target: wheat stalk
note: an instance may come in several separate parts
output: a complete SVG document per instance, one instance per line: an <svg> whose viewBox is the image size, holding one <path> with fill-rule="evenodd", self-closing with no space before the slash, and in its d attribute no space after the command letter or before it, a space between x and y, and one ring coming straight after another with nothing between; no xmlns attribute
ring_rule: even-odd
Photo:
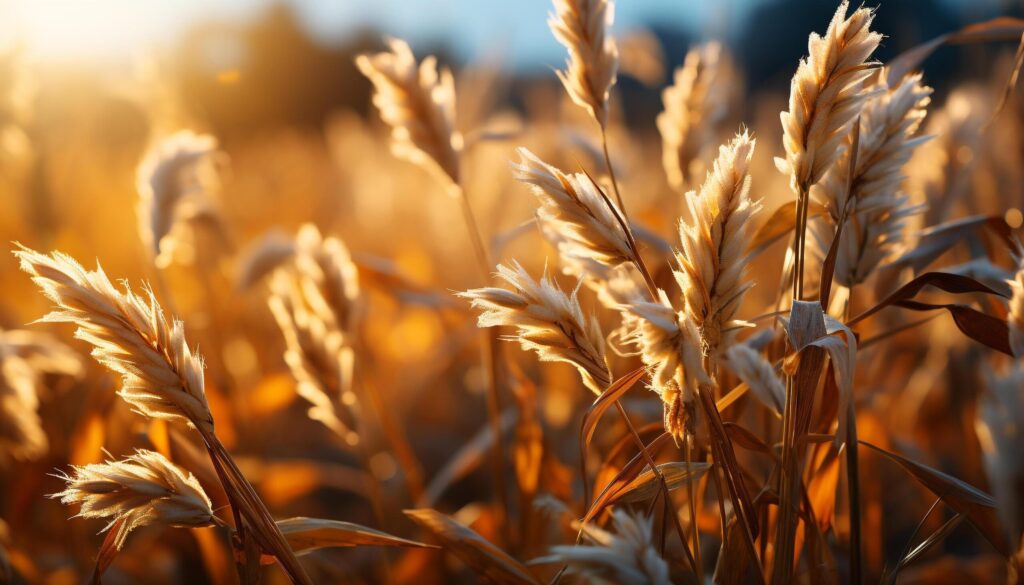
<svg viewBox="0 0 1024 585"><path fill-rule="evenodd" d="M669 585L669 566L658 552L653 539L653 521L650 517L616 508L612 514L613 532L606 531L591 524L583 525L581 534L591 545L566 546L560 545L552 547L550 560L555 560L566 565L569 572L581 576L587 583L625 585Z"/></svg>
<svg viewBox="0 0 1024 585"><path fill-rule="evenodd" d="M517 262L513 261L510 267L499 265L497 276L511 286L513 290L496 287L480 288L459 293L460 297L470 299L472 307L484 310L478 318L478 326L482 328L501 326L513 326L517 332L508 339L519 342L523 349L535 352L542 361L553 361L571 364L578 369L586 386L599 395L610 385L612 378L607 362L604 339L596 318L585 316L577 298L578 287L568 296L546 275L538 282Z"/></svg>
<svg viewBox="0 0 1024 585"><path fill-rule="evenodd" d="M746 292L752 284L744 282L747 260L748 234L752 217L760 210L760 202L751 200L749 166L755 142L744 130L728 144L720 147L718 156L699 193L687 197L691 223L681 220L678 228L683 249L675 255L679 268L674 272L685 302L685 320L694 323L699 330L705 356L716 352L720 344L729 342L733 336L732 330L741 325L734 317Z"/></svg>
<svg viewBox="0 0 1024 585"><path fill-rule="evenodd" d="M614 41L606 34L613 21L614 5L610 0L554 0L555 13L549 16L548 24L558 42L565 46L569 54L565 71L556 72L573 102L587 110L603 128L607 125L609 92L616 81L618 54Z"/></svg>
<svg viewBox="0 0 1024 585"><path fill-rule="evenodd" d="M436 59L430 55L418 65L406 41L390 38L386 41L390 51L356 57L357 68L374 84L373 103L378 109L382 118L392 129L391 138L392 152L397 157L440 173L452 185L460 185L460 154L463 142L461 134L455 129L455 94L453 77L447 69L438 70Z"/></svg>
<svg viewBox="0 0 1024 585"><path fill-rule="evenodd" d="M672 85L662 91L663 111L657 116L656 124L662 138L663 165L670 185L677 189L682 187L700 174L700 154L713 141L715 128L723 119L727 113L729 87L732 82L732 72L722 46L716 42L710 42L688 50L683 65L675 70Z"/></svg>
<svg viewBox="0 0 1024 585"><path fill-rule="evenodd" d="M198 430L236 513L236 529L243 532L242 516L261 546L274 555L295 583L309 583L309 579L271 516L214 432L214 421L205 396L202 359L190 350L184 338L184 325L179 321L167 322L152 292L147 290L148 301L136 296L126 285L124 292L118 291L99 267L94 271L87 271L68 255L57 252L47 256L21 246L15 253L25 271L58 308L43 318L43 322L67 322L77 325L76 336L93 346L92 356L110 370L122 376L122 387L117 393L143 416L186 423Z"/></svg>
<svg viewBox="0 0 1024 585"><path fill-rule="evenodd" d="M833 168L811 193L827 206L832 223L837 226L844 222L835 267L835 280L845 286L850 287L864 281L874 269L901 241L906 218L920 211L922 207L910 205L910 198L899 191L905 178L902 170L917 147L928 138L916 136L930 101L931 89L921 83L920 74L906 76L893 88L888 87L882 74L875 86L876 94L867 101L861 113L857 155L852 157L852 141L848 140L843 153ZM834 236L834 230L820 224L815 231L819 250L827 250ZM857 168L849 169L854 158Z"/></svg>
<svg viewBox="0 0 1024 585"><path fill-rule="evenodd" d="M138 528L155 524L161 524L176 527L201 527L213 525L215 521L210 500L194 476L172 463L159 453L146 450L137 450L134 455L122 460L74 467L71 474L62 476L67 484L66 489L51 496L60 499L63 504L82 506L76 517L106 519L110 521L104 531L116 526L115 547L120 551L129 533Z"/></svg>
<svg viewBox="0 0 1024 585"><path fill-rule="evenodd" d="M145 155L137 170L137 189L140 197L138 207L139 227L142 240L150 250L158 267L169 265L174 252L176 241L174 230L180 220L211 213L212 208L207 196L215 187L216 175L212 162L217 149L217 141L213 136L197 134L189 130L183 130L159 140Z"/></svg>

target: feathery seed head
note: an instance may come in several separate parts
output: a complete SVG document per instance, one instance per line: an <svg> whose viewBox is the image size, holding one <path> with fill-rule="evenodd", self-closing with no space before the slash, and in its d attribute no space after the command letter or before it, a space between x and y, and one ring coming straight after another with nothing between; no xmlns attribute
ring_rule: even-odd
<svg viewBox="0 0 1024 585"><path fill-rule="evenodd" d="M727 110L729 86L733 83L731 65L720 44L716 42L710 42L688 51L683 66L676 69L673 84L662 92L664 111L658 115L656 122L663 141L663 163L670 185L678 189L698 176L701 152L713 141L715 129L725 116Z"/></svg>
<svg viewBox="0 0 1024 585"><path fill-rule="evenodd" d="M137 170L137 190L140 197L138 209L139 227L143 241L151 250L157 266L166 266L171 260L175 242L174 231L179 220L211 213L212 205L208 197L215 187L217 178L214 157L217 151L217 140L209 135L201 135L188 130L182 130L159 141L144 157Z"/></svg>
<svg viewBox="0 0 1024 585"><path fill-rule="evenodd" d="M614 6L612 0L554 0L555 13L550 15L548 23L555 37L569 52L565 71L557 71L558 76L572 100L578 105L587 110L603 128L607 122L609 93L616 80L618 64L618 53L614 40L606 34L613 21Z"/></svg>
<svg viewBox="0 0 1024 585"><path fill-rule="evenodd" d="M792 80L788 111L781 114L786 158L777 160L780 170L791 176L791 186L797 192L805 191L818 182L834 162L849 125L870 93L861 83L871 72L871 64L866 61L877 47L882 37L869 29L875 14L868 8L857 9L847 18L848 2L844 0L839 6L823 38L812 32L808 42L808 57L801 61Z"/></svg>
<svg viewBox="0 0 1024 585"><path fill-rule="evenodd" d="M136 295L126 285L123 293L116 289L101 268L88 272L69 256L56 251L48 256L23 247L14 253L20 259L21 267L59 308L41 319L46 322L67 322L77 326L76 336L93 346L92 356L99 362L122 377L122 386L118 394L141 414L155 418L188 422L203 431L213 431L213 418L205 396L202 359L191 351L185 340L183 324L179 321L168 323L152 292L147 289L145 299Z"/></svg>
<svg viewBox="0 0 1024 585"><path fill-rule="evenodd" d="M705 354L709 355L733 336L728 331L737 325L733 319L744 295L752 284L743 282L747 261L748 232L751 218L760 208L760 202L750 199L749 165L755 141L744 131L726 145L720 147L718 156L699 193L687 196L692 225L681 220L679 228L682 250L675 255L680 269L674 272L686 303L684 320L694 323L700 332Z"/></svg>
<svg viewBox="0 0 1024 585"><path fill-rule="evenodd" d="M652 534L653 522L651 518L616 508L611 516L615 532L609 532L590 524L584 525L581 532L584 538L592 544L572 546L561 545L552 547L552 555L567 566L569 572L584 577L587 583L626 585L669 585L669 566L657 551Z"/></svg>
<svg viewBox="0 0 1024 585"><path fill-rule="evenodd" d="M296 381L298 394L310 403L309 417L322 423L351 445L358 443L358 436L355 431L358 414L358 402L351 388L353 353L345 333L339 329L333 318L323 319L324 312L314 307L324 302L317 292L317 287L301 276L292 275L285 269L280 269L272 276L271 293L268 304L286 340L285 360Z"/></svg>
<svg viewBox="0 0 1024 585"><path fill-rule="evenodd" d="M556 361L571 364L579 370L585 385L597 394L602 393L612 382L607 362L604 338L596 318L585 316L577 298L578 287L568 296L546 275L538 282L517 262L513 261L511 267L499 265L497 275L514 289L512 290L495 287L480 288L458 293L460 297L469 299L473 307L483 310L478 319L478 327L511 326L516 328L516 334L507 338L519 342L523 349L536 352L542 361Z"/></svg>
<svg viewBox="0 0 1024 585"><path fill-rule="evenodd" d="M137 450L135 454L123 460L74 467L72 473L64 478L67 483L66 489L52 496L59 499L65 505L78 504L82 506L76 517L109 519L107 530L119 522L115 539L115 547L121 550L128 534L137 528L154 524L161 524L177 527L202 527L214 524L214 516L209 499L194 476L172 463L159 453L146 450Z"/></svg>
<svg viewBox="0 0 1024 585"><path fill-rule="evenodd" d="M636 297L631 303L619 305L625 319L630 322L631 329L623 339L636 347L644 364L652 369L652 389L660 395L664 406L665 427L674 437L681 438L683 433L693 426L695 392L700 385L711 383L703 367L700 335L694 323L675 311L664 291L659 289L659 302L649 302Z"/></svg>
<svg viewBox="0 0 1024 585"><path fill-rule="evenodd" d="M835 278L841 285L850 286L863 282L879 263L887 257L902 240L907 218L922 211L922 207L910 205L909 197L900 192L905 178L903 169L916 148L928 138L916 136L925 115L932 89L922 84L920 74L906 76L894 87L888 88L883 71L875 86L876 92L866 102L861 112L859 144L856 160L856 169L850 170L852 141L848 138L837 163L813 191L829 211L832 224L846 220L836 261ZM819 252L823 257L835 234L834 226L818 223L814 230Z"/></svg>
<svg viewBox="0 0 1024 585"><path fill-rule="evenodd" d="M542 161L527 149L519 147L520 162L511 165L514 178L529 185L542 204L537 213L543 234L554 234L549 239L557 238L556 244L561 255L574 263L593 262L609 268L630 260L633 256L618 208L585 173L566 174Z"/></svg>
<svg viewBox="0 0 1024 585"><path fill-rule="evenodd" d="M455 128L455 93L453 77L447 69L438 70L435 57L426 57L418 66L411 50L405 41L392 38L387 40L389 51L356 57L357 68L372 82L374 88L373 103L379 109L382 120L392 128L391 139L392 151L397 157L442 174L451 185L458 185L460 180L460 155L462 148L462 136Z"/></svg>

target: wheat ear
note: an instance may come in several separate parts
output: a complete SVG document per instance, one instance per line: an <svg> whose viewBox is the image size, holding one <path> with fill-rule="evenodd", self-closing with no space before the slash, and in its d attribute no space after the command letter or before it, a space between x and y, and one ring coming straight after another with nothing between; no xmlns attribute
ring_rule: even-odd
<svg viewBox="0 0 1024 585"><path fill-rule="evenodd" d="M571 364L579 370L585 384L596 394L602 393L611 383L611 375L606 358L604 338L595 317L586 317L577 298L578 287L568 296L546 275L538 282L517 262L513 261L510 267L499 265L497 276L511 286L513 290L495 287L481 288L459 293L459 296L470 300L473 307L483 310L478 319L478 327L512 326L517 332L507 339L519 342L523 349L536 352L542 361L556 361Z"/></svg>
<svg viewBox="0 0 1024 585"><path fill-rule="evenodd" d="M373 102L385 123L392 128L391 139L392 151L397 157L441 173L452 186L460 183L460 153L463 141L461 135L455 128L455 94L453 77L447 69L438 69L436 59L430 55L418 64L406 41L391 38L387 40L389 51L356 57L357 68L374 84Z"/></svg>
<svg viewBox="0 0 1024 585"><path fill-rule="evenodd" d="M791 83L789 110L781 114L784 135L785 159L777 159L779 169L790 176L792 189L803 194L822 177L835 160L850 123L857 114L869 92L860 83L872 72L867 60L877 47L883 37L869 28L874 16L873 12L866 8L857 9L847 18L848 2L844 0L839 6L824 36L811 33L808 43L808 57L801 61Z"/></svg>
<svg viewBox="0 0 1024 585"><path fill-rule="evenodd" d="M572 546L560 545L552 547L552 559L565 564L571 574L580 575L587 583L628 585L670 585L669 566L659 553L654 542L652 518L617 508L612 514L613 532L606 531L591 524L583 525L581 535L591 544Z"/></svg>
<svg viewBox="0 0 1024 585"><path fill-rule="evenodd" d="M663 165L670 185L678 189L689 183L700 174L700 154L713 140L715 129L727 113L729 87L732 82L731 70L722 46L715 41L688 50L683 65L675 70L672 85L662 91L663 111L657 116L656 123L662 138Z"/></svg>
<svg viewBox="0 0 1024 585"><path fill-rule="evenodd" d="M613 21L614 5L610 0L554 0L555 13L549 17L548 23L556 39L567 48L569 54L565 70L556 72L567 92L574 102L588 111L603 128L607 125L609 92L616 81L618 62L618 53L614 41L607 33Z"/></svg>
<svg viewBox="0 0 1024 585"><path fill-rule="evenodd" d="M217 149L217 141L213 136L197 134L189 130L183 130L159 140L145 155L137 170L137 188L139 195L138 213L140 234L143 241L150 249L157 266L166 266L170 261L175 246L174 229L179 220L208 213L212 207L206 196L215 187L216 175L212 162Z"/></svg>
<svg viewBox="0 0 1024 585"><path fill-rule="evenodd" d="M930 101L931 88L922 85L920 74L906 76L893 88L886 86L884 72L875 86L876 92L866 103L861 113L856 157L850 151L853 147L852 139L847 139L845 149L834 167L811 193L827 207L833 226L844 222L835 267L836 282L848 287L863 282L901 240L906 218L920 211L922 207L910 205L910 198L900 191L904 180L903 169L916 148L928 138L916 135ZM836 231L820 225L816 232L819 251L827 250ZM856 169L849 168L856 159Z"/></svg>
<svg viewBox="0 0 1024 585"><path fill-rule="evenodd" d="M675 256L680 269L674 272L685 301L684 319L695 324L699 330L706 355L713 354L723 342L728 342L733 336L733 330L742 324L733 320L745 293L752 284L744 281L747 262L748 234L752 217L760 208L760 203L750 198L749 164L756 142L744 130L728 144L722 146L712 168L698 194L687 196L691 219L680 221L679 230L682 248Z"/></svg>
<svg viewBox="0 0 1024 585"><path fill-rule="evenodd" d="M63 504L82 506L76 517L108 519L106 530L116 527L115 547L120 550L130 532L144 526L156 524L178 527L205 527L215 523L211 502L194 476L172 463L159 453L146 450L138 450L134 455L122 460L74 467L71 474L64 476L67 486L64 490L51 496L60 499Z"/></svg>

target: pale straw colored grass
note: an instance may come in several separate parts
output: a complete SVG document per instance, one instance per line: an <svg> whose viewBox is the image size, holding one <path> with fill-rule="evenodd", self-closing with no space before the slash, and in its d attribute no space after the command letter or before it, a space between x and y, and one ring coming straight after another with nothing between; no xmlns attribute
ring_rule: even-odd
<svg viewBox="0 0 1024 585"><path fill-rule="evenodd" d="M473 307L483 310L478 319L478 327L510 326L517 331L507 339L519 342L523 349L536 352L541 361L563 362L575 366L580 373L585 385L598 395L610 385L612 378L607 362L604 337L596 318L585 316L577 298L578 287L568 296L546 275L538 282L517 262L513 261L510 267L499 265L497 276L511 286L513 290L495 287L480 288L461 292L459 296L470 300Z"/></svg>
<svg viewBox="0 0 1024 585"><path fill-rule="evenodd" d="M694 323L699 330L705 355L715 354L720 344L728 344L734 335L734 330L743 324L734 319L743 297L752 284L744 281L751 220L760 209L760 202L751 199L749 167L755 141L744 131L729 143L720 147L718 156L698 194L689 194L686 199L690 212L690 219L680 221L679 230L682 248L675 256L680 268L674 273L685 300L684 320Z"/></svg>
<svg viewBox="0 0 1024 585"><path fill-rule="evenodd" d="M580 576L584 582L605 585L670 585L669 566L659 553L654 542L653 522L650 517L616 508L612 514L613 533L589 524L582 526L582 535L589 544L576 546L559 545L552 547L550 560L555 560L566 565L569 573Z"/></svg>
<svg viewBox="0 0 1024 585"><path fill-rule="evenodd" d="M122 377L121 397L140 413L149 417L186 422L207 432L213 431L213 418L205 396L202 359L191 351L185 341L183 324L179 321L168 323L152 292L147 290L145 299L136 295L126 285L123 293L115 288L102 270L87 271L69 256L56 252L48 256L23 247L15 253L22 267L58 308L43 318L43 322L67 322L77 326L76 336L93 346L92 355L99 362Z"/></svg>
<svg viewBox="0 0 1024 585"><path fill-rule="evenodd" d="M178 527L199 527L210 526L215 522L210 500L194 476L174 464L158 453L139 449L134 455L122 460L74 467L71 474L63 477L67 484L67 489L52 495L66 505L81 505L80 511L75 517L105 519L109 521L105 531L117 526L114 544L118 550L122 548L127 537L136 528L157 524Z"/></svg>
<svg viewBox="0 0 1024 585"><path fill-rule="evenodd" d="M888 88L883 70L878 81L872 85L876 93L867 100L861 112L856 168L851 170L852 157L852 138L848 138L842 154L833 168L811 192L828 208L831 225L817 224L815 231L818 251L822 257L834 238L835 224L845 222L835 265L835 281L848 287L861 283L902 241L906 219L922 209L910 204L910 197L901 192L905 177L903 170L916 148L928 138L917 135L930 101L931 88L922 85L920 74L906 76L894 87Z"/></svg>
<svg viewBox="0 0 1024 585"><path fill-rule="evenodd" d="M182 130L160 140L146 153L137 170L137 188L139 195L138 215L141 238L152 254L157 266L166 266L173 256L178 233L176 229L180 221L206 214L213 213L209 195L216 185L217 177L214 161L217 150L217 141L213 136L197 134L189 130Z"/></svg>
<svg viewBox="0 0 1024 585"><path fill-rule="evenodd" d="M556 39L567 48L569 54L565 70L556 72L573 102L587 110L603 128L607 125L609 92L616 81L618 62L618 53L614 40L607 34L613 20L614 6L610 0L554 0L555 13L550 16L548 23Z"/></svg>
<svg viewBox="0 0 1024 585"><path fill-rule="evenodd" d="M868 95L861 83L871 72L867 60L881 41L881 35L868 30L875 14L867 8L856 9L847 19L848 2L844 0L839 6L824 36L811 33L808 43L808 57L801 61L791 83L789 110L781 114L784 135L785 159L776 159L779 169L790 176L792 189L803 193L820 180L834 162L850 124Z"/></svg>
<svg viewBox="0 0 1024 585"><path fill-rule="evenodd" d="M714 140L715 130L727 114L730 86L734 82L731 66L721 44L713 41L689 50L682 65L674 71L673 84L662 91L663 112L658 115L656 123L662 138L663 165L670 185L678 189L694 181L702 172L701 155Z"/></svg>
<svg viewBox="0 0 1024 585"><path fill-rule="evenodd" d="M391 127L391 145L394 156L440 173L451 185L460 185L460 156L463 140L455 125L455 90L452 75L447 69L438 70L436 59L430 55L418 64L407 43L399 39L387 39L389 51L368 55L361 55L356 60L357 67L374 85L373 101L385 123Z"/></svg>

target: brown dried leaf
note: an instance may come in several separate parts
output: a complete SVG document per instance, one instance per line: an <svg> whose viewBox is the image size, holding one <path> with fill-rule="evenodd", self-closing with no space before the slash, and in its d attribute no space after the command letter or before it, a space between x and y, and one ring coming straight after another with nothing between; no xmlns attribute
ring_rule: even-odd
<svg viewBox="0 0 1024 585"><path fill-rule="evenodd" d="M443 543L444 549L456 555L477 574L498 585L519 585L524 584L539 585L539 581L532 574L527 567L487 540L474 531L451 518L432 509L404 510L407 516L432 534Z"/></svg>
<svg viewBox="0 0 1024 585"><path fill-rule="evenodd" d="M996 521L995 515L996 503L993 497L977 488L957 478L935 469L886 450L861 440L859 445L864 445L894 461L902 467L923 485L946 503L953 510L965 515L984 537L1002 554L1009 555L1010 550Z"/></svg>
<svg viewBox="0 0 1024 585"><path fill-rule="evenodd" d="M438 548L435 546L394 536L381 531L348 522L316 518L298 517L277 521L277 524L294 551L300 555L324 548L372 546Z"/></svg>

